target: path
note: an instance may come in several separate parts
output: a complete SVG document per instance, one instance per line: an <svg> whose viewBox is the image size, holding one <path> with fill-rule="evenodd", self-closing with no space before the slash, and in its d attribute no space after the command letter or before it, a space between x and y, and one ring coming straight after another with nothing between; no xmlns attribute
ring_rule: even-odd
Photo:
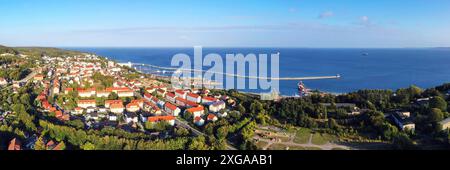
<svg viewBox="0 0 450 170"><path fill-rule="evenodd" d="M296 134L292 135L289 135L289 141L285 142L281 141L277 141L261 138L260 136L256 136L253 138L259 140L257 141L262 141L268 143L268 144L261 148L264 150L268 150L267 149L274 144L281 144L287 146L287 147L292 146L302 147L307 149L308 148L319 148L322 150L330 150L338 148L348 150L353 149L347 146L329 142L323 145L319 145L315 144L312 143L313 134L310 134L310 136L308 142L304 144L296 143L294 141Z"/></svg>

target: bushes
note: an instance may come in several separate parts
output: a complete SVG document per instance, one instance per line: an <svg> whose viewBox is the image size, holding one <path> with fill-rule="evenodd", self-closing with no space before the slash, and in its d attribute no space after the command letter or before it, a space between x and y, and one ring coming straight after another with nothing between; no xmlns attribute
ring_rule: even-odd
<svg viewBox="0 0 450 170"><path fill-rule="evenodd" d="M143 150L177 150L186 149L187 147L188 138L183 137L175 138L177 139L147 141L143 139L131 139L123 138L116 136L100 136L96 134L92 133L86 133L85 131L65 126L61 126L52 124L46 121L40 120L39 125L49 132L49 137L54 139L58 141L66 141L77 148L82 149L111 150L118 150L127 149L136 150L134 149ZM105 134L112 132L103 132Z"/></svg>

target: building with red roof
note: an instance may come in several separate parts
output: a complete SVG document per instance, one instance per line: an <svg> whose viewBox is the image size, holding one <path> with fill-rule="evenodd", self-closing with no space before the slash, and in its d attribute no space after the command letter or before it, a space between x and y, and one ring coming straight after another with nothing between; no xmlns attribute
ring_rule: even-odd
<svg viewBox="0 0 450 170"><path fill-rule="evenodd" d="M113 113L119 114L123 113L124 109L125 109L123 105L123 103L112 103L110 106L110 111Z"/></svg>
<svg viewBox="0 0 450 170"><path fill-rule="evenodd" d="M74 89L72 88L65 88L64 92L66 95L70 92L74 91Z"/></svg>
<svg viewBox="0 0 450 170"><path fill-rule="evenodd" d="M175 94L173 93L167 93L165 97L167 101L174 103L176 102L176 98L177 98Z"/></svg>
<svg viewBox="0 0 450 170"><path fill-rule="evenodd" d="M204 107L202 106L197 106L199 107L195 107L187 109L186 112L188 112L192 114L193 114L194 119L195 117L199 117L204 115Z"/></svg>
<svg viewBox="0 0 450 170"><path fill-rule="evenodd" d="M166 102L164 106L164 110L169 114L173 116L178 116L181 111L177 106L168 102Z"/></svg>
<svg viewBox="0 0 450 170"><path fill-rule="evenodd" d="M213 97L207 96L206 96L202 98L202 103L212 103L217 101L218 99Z"/></svg>
<svg viewBox="0 0 450 170"><path fill-rule="evenodd" d="M96 107L96 101L94 100L80 100L76 103L78 103L78 107L85 108L92 107Z"/></svg>
<svg viewBox="0 0 450 170"><path fill-rule="evenodd" d="M139 104L137 103L130 103L126 105L126 110L129 112L136 112L140 110Z"/></svg>
<svg viewBox="0 0 450 170"><path fill-rule="evenodd" d="M176 120L175 116L151 116L153 117L148 117L147 120L148 122L155 123L162 121L166 121L168 123L173 126L175 125L175 118Z"/></svg>
<svg viewBox="0 0 450 170"><path fill-rule="evenodd" d="M183 90L176 90L175 93L177 97L184 99L186 99L187 92Z"/></svg>
<svg viewBox="0 0 450 170"><path fill-rule="evenodd" d="M218 117L216 115L212 114L208 114L207 119L209 121L210 121L214 122L218 120Z"/></svg>
<svg viewBox="0 0 450 170"><path fill-rule="evenodd" d="M123 101L121 100L106 100L105 102L105 106L106 108L110 108L111 104L115 104L119 103L123 105Z"/></svg>
<svg viewBox="0 0 450 170"><path fill-rule="evenodd" d="M203 126L205 121L204 120L203 118L199 117L195 117L194 120L194 124L196 124L198 126Z"/></svg>
<svg viewBox="0 0 450 170"><path fill-rule="evenodd" d="M17 139L15 138L11 140L8 146L8 150L22 150L21 147L21 142Z"/></svg>
<svg viewBox="0 0 450 170"><path fill-rule="evenodd" d="M192 93L188 93L186 99L189 101L197 103L200 103L202 98L198 94Z"/></svg>

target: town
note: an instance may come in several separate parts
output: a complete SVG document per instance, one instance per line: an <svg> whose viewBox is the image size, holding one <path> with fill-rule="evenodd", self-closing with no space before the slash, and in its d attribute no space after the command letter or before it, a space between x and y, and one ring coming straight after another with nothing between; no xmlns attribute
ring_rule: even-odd
<svg viewBox="0 0 450 170"><path fill-rule="evenodd" d="M341 95L335 95L299 88L300 97L258 95L231 90L197 88L193 84L188 88L180 89L174 88L166 78L155 75L142 73L130 67L94 54L56 49L36 48L15 49L4 47L0 63L3 70L0 74L1 97L0 118L1 147L10 150L62 150L66 149L103 150L139 149L146 150L207 150L211 149L222 150L251 149L274 150L388 149L393 148L404 149L420 147L425 148L446 148L450 123L447 101L450 94L450 86L446 84L432 89L423 90L413 86L393 92L388 90L364 90ZM418 134L425 135L431 134L430 138L423 138Z"/></svg>

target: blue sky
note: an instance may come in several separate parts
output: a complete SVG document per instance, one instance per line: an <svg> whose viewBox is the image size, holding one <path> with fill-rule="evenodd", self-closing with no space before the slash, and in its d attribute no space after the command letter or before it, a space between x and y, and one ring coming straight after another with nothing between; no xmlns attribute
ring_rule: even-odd
<svg viewBox="0 0 450 170"><path fill-rule="evenodd" d="M0 0L0 44L11 46L71 46L86 47L90 46L103 47L173 47L201 45L206 46L259 47L312 47L321 48L325 47L348 48L371 47L375 48L386 47L423 47L450 46L450 0L376 0L372 1L350 0L198 0L55 0Z"/></svg>

